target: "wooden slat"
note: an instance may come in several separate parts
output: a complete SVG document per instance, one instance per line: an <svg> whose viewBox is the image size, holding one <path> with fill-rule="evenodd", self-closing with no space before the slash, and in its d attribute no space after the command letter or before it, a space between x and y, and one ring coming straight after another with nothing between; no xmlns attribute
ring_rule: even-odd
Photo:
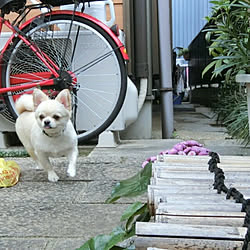
<svg viewBox="0 0 250 250"><path fill-rule="evenodd" d="M154 173L155 169L162 169L166 171L204 171L208 173L210 173L208 169L208 165L196 164L187 164L169 163L171 164L165 163L154 163L152 167ZM239 166L233 165L221 165L221 164L217 166L220 167L223 171L230 172L250 172L250 164L244 166L238 165Z"/></svg>
<svg viewBox="0 0 250 250"><path fill-rule="evenodd" d="M213 188L213 186L204 185L200 187L199 185L186 185L180 186L182 185L174 186L168 185L164 186L150 185L148 187L148 197L150 198L154 196L155 194L158 196L166 197L166 199L169 195L170 197L174 194L179 195L183 195L188 196L193 195L197 196L198 195L203 195L204 200L205 199L209 196L210 198L213 194L215 196L213 197L218 197L223 200L226 199L226 193L218 194L216 189ZM244 196L246 198L250 197L250 187L246 187L242 188L238 188L238 192L239 190Z"/></svg>
<svg viewBox="0 0 250 250"><path fill-rule="evenodd" d="M247 228L243 227L228 227L220 226L198 225L184 225L164 223L142 222L138 222L136 225L136 236L147 236L154 237L158 236L163 237L182 237L195 238L212 239L235 240L244 240L246 232L247 232Z"/></svg>
<svg viewBox="0 0 250 250"><path fill-rule="evenodd" d="M151 173L153 177L164 178L176 178L191 179L195 179L199 180L200 179L213 180L214 178L214 174L211 173L207 171L208 172L198 171L170 171L160 168L162 169L155 169L155 171ZM245 180L249 180L250 176L250 172L226 172L226 179L237 179L238 181Z"/></svg>
<svg viewBox="0 0 250 250"><path fill-rule="evenodd" d="M164 214L172 216L189 216L194 217L198 216L198 217L202 216L207 217L215 217L232 218L244 218L245 216L245 212L232 212L214 211L196 211L192 210L186 211L173 211L169 212L163 208L156 210L156 214Z"/></svg>
<svg viewBox="0 0 250 250"><path fill-rule="evenodd" d="M192 193L188 195L186 194L166 194L160 190L155 190L154 193L153 191L149 197L149 201L160 203L158 202L165 202L169 204L175 204L177 205L182 204L186 204L190 203L195 204L218 204L218 203L222 204L226 204L231 205L229 204L236 202L233 200L227 200L225 196L226 195L214 194L194 194Z"/></svg>
<svg viewBox="0 0 250 250"><path fill-rule="evenodd" d="M157 208L160 209L164 209L164 210L169 212L184 211L194 210L197 211L216 211L233 212L240 212L241 210L242 204L238 203L234 203L226 204L225 203L221 204L184 204L181 206L176 206L176 204L160 203L159 203Z"/></svg>
<svg viewBox="0 0 250 250"><path fill-rule="evenodd" d="M162 194L159 190L160 193L154 192L154 194L150 196L148 196L148 203L151 213L154 214L155 209L159 208L159 204L164 203L168 206L173 205L180 210L182 209L186 209L186 206L198 206L202 205L204 206L215 207L215 209L218 209L218 206L224 205L228 207L229 210L232 204L232 209L235 208L234 204L235 204L234 200L229 200L223 199L220 195L216 194L209 194L205 195L201 194L192 194L188 195L184 194L171 194L165 195L163 192Z"/></svg>
<svg viewBox="0 0 250 250"><path fill-rule="evenodd" d="M162 249L173 250L208 250L241 250L243 245L243 241L217 240L200 239L176 238L153 237L143 237L139 236L141 237L136 237L135 242L136 250L147 250L147 248L151 246Z"/></svg>
<svg viewBox="0 0 250 250"><path fill-rule="evenodd" d="M203 193L201 194L212 193L217 193L217 190L214 189L212 183L210 184L212 185L205 185L201 186L197 185L185 185L181 186L181 185L176 186L170 185L149 185L148 188L148 193L150 193L156 190L160 190L165 193L168 194L173 194L178 193L185 194L189 194L191 193L196 194Z"/></svg>
<svg viewBox="0 0 250 250"><path fill-rule="evenodd" d="M190 179L181 178L175 177L177 178L168 178L156 177L152 177L150 181L150 184L153 185L197 185L201 186L213 184L213 180L211 179L200 179L198 180L194 178ZM226 178L225 183L226 186L229 187L239 187L243 186L245 187L250 184L249 180L250 178L246 176L244 179L244 177L241 179L232 179Z"/></svg>
<svg viewBox="0 0 250 250"><path fill-rule="evenodd" d="M164 209L157 209L156 212L155 218L155 222L163 223L184 224L214 225L227 226L240 227L243 225L245 217L245 213L241 212L233 212L211 211L178 211L167 213L169 212L162 210Z"/></svg>
<svg viewBox="0 0 250 250"><path fill-rule="evenodd" d="M192 156L174 155L164 155L163 157L164 161L169 162L184 162L186 163L191 162L195 162L206 163L212 158L209 156ZM250 161L250 156L227 156L223 155L222 157L220 154L220 162L227 163L227 164L242 163L249 163ZM160 157L159 155L159 159L162 159L161 155Z"/></svg>
<svg viewBox="0 0 250 250"><path fill-rule="evenodd" d="M210 225L219 226L238 227L242 227L244 223L244 218L235 218L207 217L201 217L195 216L197 217L183 216L173 216L157 214L156 216L155 214L155 222L158 223L162 223L179 224L184 225L182 224L202 225Z"/></svg>

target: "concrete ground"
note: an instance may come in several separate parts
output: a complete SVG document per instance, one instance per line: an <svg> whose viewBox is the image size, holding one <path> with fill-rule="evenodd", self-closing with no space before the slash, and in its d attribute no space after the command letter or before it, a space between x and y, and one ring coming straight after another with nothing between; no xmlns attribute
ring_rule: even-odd
<svg viewBox="0 0 250 250"><path fill-rule="evenodd" d="M56 183L49 183L44 170L36 170L30 158L14 158L22 169L19 183L13 187L0 189L0 249L21 250L29 249L36 250L64 249L71 250L80 247L85 241L94 236L111 232L119 223L121 215L128 205L138 200L146 202L146 195L133 199L121 199L112 205L103 203L109 196L114 185L120 180L128 178L138 172L141 168L141 163L149 156L157 155L160 151L168 149L181 140L194 139L202 143L208 148L221 154L230 155L250 155L249 148L245 148L227 135L225 129L216 125L207 109L188 109L175 111L175 139L161 139L160 111L154 111L153 130L153 140L134 140L124 141L116 148L96 148L92 146L81 146L80 149L83 154L78 158L77 167L77 175L74 179L66 176L67 161L63 158L52 160L56 171L60 177L60 181Z"/></svg>

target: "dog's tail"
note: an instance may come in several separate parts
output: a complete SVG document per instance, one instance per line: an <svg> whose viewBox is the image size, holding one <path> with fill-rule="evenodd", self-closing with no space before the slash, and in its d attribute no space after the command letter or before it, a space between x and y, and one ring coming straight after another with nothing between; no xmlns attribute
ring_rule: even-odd
<svg viewBox="0 0 250 250"><path fill-rule="evenodd" d="M18 113L19 114L23 113L23 112L27 111L31 112L35 110L34 109L33 96L32 95L24 94L16 101L15 106Z"/></svg>

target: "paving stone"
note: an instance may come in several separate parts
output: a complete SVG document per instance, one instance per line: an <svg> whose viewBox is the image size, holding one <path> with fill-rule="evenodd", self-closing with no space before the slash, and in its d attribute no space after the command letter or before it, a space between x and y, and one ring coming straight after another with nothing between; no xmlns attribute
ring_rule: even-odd
<svg viewBox="0 0 250 250"><path fill-rule="evenodd" d="M0 238L0 250L29 250L27 249L34 250L43 250L45 249L47 244L48 244L48 239L24 239L6 238Z"/></svg>
<svg viewBox="0 0 250 250"><path fill-rule="evenodd" d="M22 203L20 202L16 203L2 202L0 205L1 214L0 215L0 237L14 237L18 238L31 237L39 238L52 237L66 238L75 237L80 237L84 236L87 239L96 235L111 232L114 228L120 224L120 217L127 206L119 204L79 204L57 203L49 202L51 203Z"/></svg>
<svg viewBox="0 0 250 250"><path fill-rule="evenodd" d="M68 238L58 239L50 240L46 247L46 250L74 250L79 248L89 239L84 236L80 238Z"/></svg>
<svg viewBox="0 0 250 250"><path fill-rule="evenodd" d="M8 188L4 188L0 189L0 200L6 204L10 204L10 206L12 202L19 203L17 202L24 203L34 203L39 202L37 203L58 202L72 202L79 193L83 191L87 188L87 182L62 182L60 181L56 183L46 182L18 182L15 186Z"/></svg>
<svg viewBox="0 0 250 250"><path fill-rule="evenodd" d="M105 163L101 162L93 161L87 163L80 157L77 163L77 173L75 177L68 177L66 173L67 169L67 162L63 159L59 159L53 162L54 169L60 178L61 181L80 181L103 180L107 179L114 180L118 180L125 179L137 173L141 168L142 161L138 162L134 161L124 162L122 160L119 162L109 162ZM47 173L42 169L37 169L31 164L26 165L22 159L16 159L16 162L20 165L21 169L21 174L20 181L23 182L27 181L38 182L48 182Z"/></svg>
<svg viewBox="0 0 250 250"><path fill-rule="evenodd" d="M134 159L138 159L139 162L141 162L148 158L148 157L156 155L160 153L161 151L172 148L175 144L183 140L179 139L159 139L157 140L132 140L122 141L122 144L118 147L111 150L108 148L96 148L90 153L88 157L93 159L98 157L101 161L105 158L105 160L110 159L111 162L118 158L119 157L123 157L124 159L128 158L129 160Z"/></svg>
<svg viewBox="0 0 250 250"><path fill-rule="evenodd" d="M105 202L107 198L109 198L111 194L112 188L116 185L117 181L111 181L105 180L103 181L98 181L88 182L87 184L87 188L82 190L77 196L75 200L73 201L76 203L103 203ZM147 192L145 192L145 194L135 197L131 198L122 198L118 199L115 203L123 204L123 203L127 204L131 204L137 201L141 201L142 203L146 203L147 201Z"/></svg>

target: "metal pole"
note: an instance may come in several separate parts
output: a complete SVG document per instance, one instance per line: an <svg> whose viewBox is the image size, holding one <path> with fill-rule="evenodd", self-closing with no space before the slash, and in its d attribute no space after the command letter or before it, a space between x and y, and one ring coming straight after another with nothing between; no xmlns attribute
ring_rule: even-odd
<svg viewBox="0 0 250 250"><path fill-rule="evenodd" d="M173 128L173 103L172 80L172 46L171 9L171 0L158 0L158 12L159 34L160 60L161 78L161 104L162 126L162 138L164 139L171 138L173 135L174 126Z"/></svg>
<svg viewBox="0 0 250 250"><path fill-rule="evenodd" d="M146 15L147 37L147 53L148 71L148 81L147 96L152 97L152 89L153 73L152 54L152 0L146 0Z"/></svg>

